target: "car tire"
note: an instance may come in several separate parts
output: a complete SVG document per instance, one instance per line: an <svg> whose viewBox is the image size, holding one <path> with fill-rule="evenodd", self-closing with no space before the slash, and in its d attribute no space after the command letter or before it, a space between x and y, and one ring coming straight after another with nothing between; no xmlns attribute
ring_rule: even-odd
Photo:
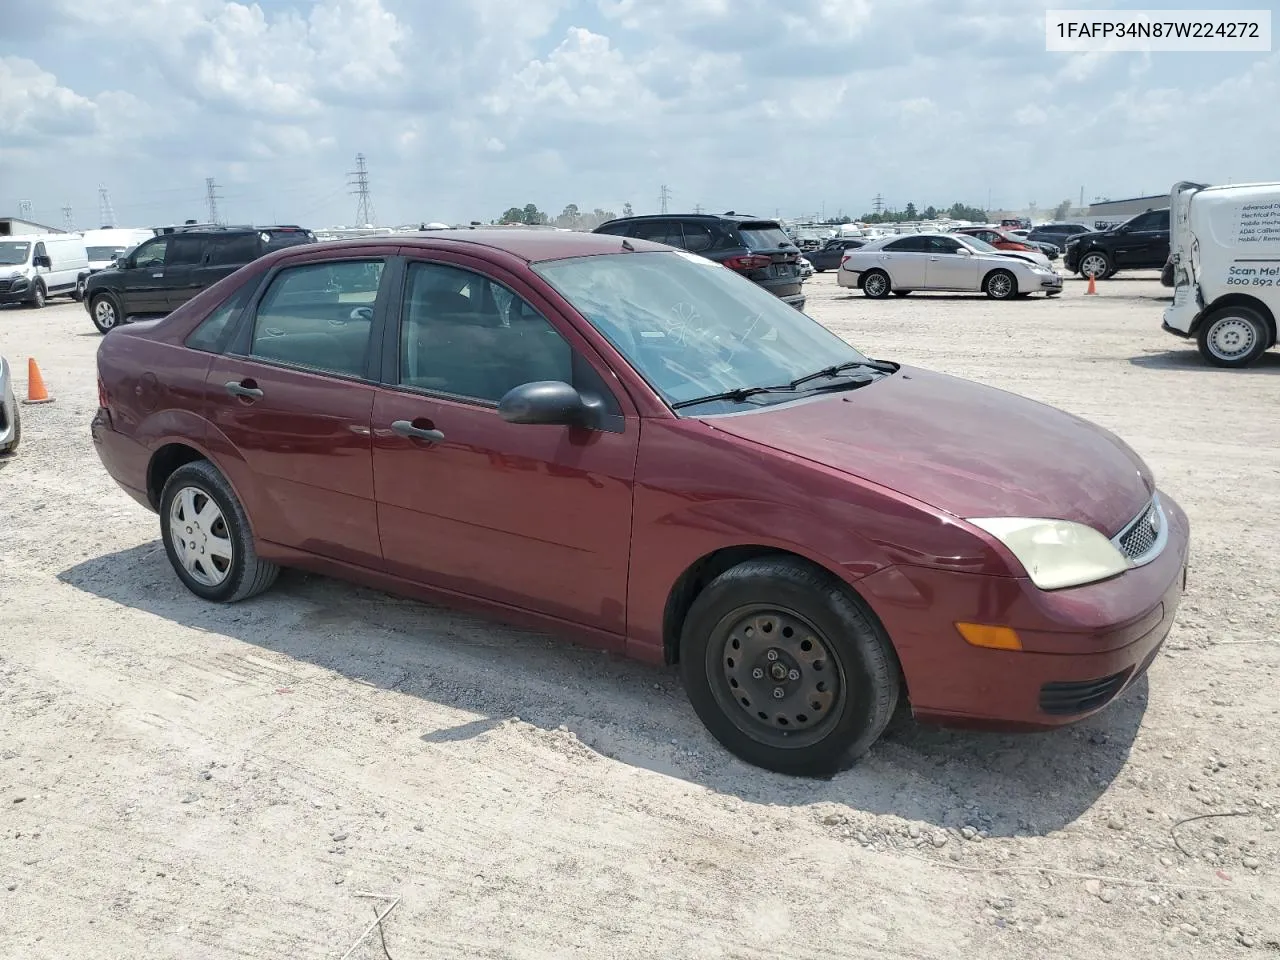
<svg viewBox="0 0 1280 960"><path fill-rule="evenodd" d="M910 295L914 291L910 290L894 290L893 293L896 296L901 297L905 297Z"/></svg>
<svg viewBox="0 0 1280 960"><path fill-rule="evenodd" d="M1202 357L1212 365L1227 368L1243 368L1254 362L1268 347L1270 340L1270 331L1264 318L1255 310L1242 306L1229 306L1216 311L1204 319L1198 330L1197 343Z"/></svg>
<svg viewBox="0 0 1280 960"><path fill-rule="evenodd" d="M1166 261L1162 269L1160 281L1163 287L1173 287L1175 284L1174 266L1171 259Z"/></svg>
<svg viewBox="0 0 1280 960"><path fill-rule="evenodd" d="M1018 293L1018 288L1016 278L1009 270L997 269L987 275L983 284L983 290L989 298L996 300L1007 300L1016 297Z"/></svg>
<svg viewBox="0 0 1280 960"><path fill-rule="evenodd" d="M257 556L250 524L242 506L228 482L213 464L203 459L180 466L165 483L159 505L162 539L171 564L186 587L202 599L222 603L238 602L263 592L275 583L280 567Z"/></svg>
<svg viewBox="0 0 1280 960"><path fill-rule="evenodd" d="M891 281L887 273L879 269L874 269L866 273L862 278L861 285L864 295L873 299L883 299L888 297L892 291Z"/></svg>
<svg viewBox="0 0 1280 960"><path fill-rule="evenodd" d="M20 409L16 401L13 406L12 417L13 432L10 440L6 447L0 451L0 456L8 456L16 453L20 443L22 430Z"/></svg>
<svg viewBox="0 0 1280 960"><path fill-rule="evenodd" d="M74 302L82 302L84 298L85 288L85 282L83 278L77 280L76 285L73 290L71 296Z"/></svg>
<svg viewBox="0 0 1280 960"><path fill-rule="evenodd" d="M118 303L110 294L102 293L94 296L90 303L90 314L95 327L104 335L121 324L120 309Z"/></svg>
<svg viewBox="0 0 1280 960"><path fill-rule="evenodd" d="M1078 271L1081 277L1087 279L1092 275L1095 280L1107 279L1114 274L1115 268L1110 256L1103 251L1097 250L1091 250L1080 257L1078 264Z"/></svg>
<svg viewBox="0 0 1280 960"><path fill-rule="evenodd" d="M824 273L827 268L814 266L815 273Z"/></svg>
<svg viewBox="0 0 1280 960"><path fill-rule="evenodd" d="M47 292L42 281L37 280L34 285L32 296L29 302L29 306L33 309L42 309L47 303Z"/></svg>
<svg viewBox="0 0 1280 960"><path fill-rule="evenodd" d="M795 557L774 555L746 561L721 574L698 594L684 622L680 643L680 668L687 695L709 732L730 752L750 764L784 774L829 777L864 754L879 737L894 713L902 684L899 664L887 634L860 598L831 574Z"/></svg>

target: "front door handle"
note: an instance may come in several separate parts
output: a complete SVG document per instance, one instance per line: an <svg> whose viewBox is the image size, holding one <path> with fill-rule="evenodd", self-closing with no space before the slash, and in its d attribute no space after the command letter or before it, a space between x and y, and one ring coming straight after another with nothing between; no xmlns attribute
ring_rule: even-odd
<svg viewBox="0 0 1280 960"><path fill-rule="evenodd" d="M150 275L154 278L161 278L164 276L163 272L156 272L158 273L153 273Z"/></svg>
<svg viewBox="0 0 1280 960"><path fill-rule="evenodd" d="M259 388L253 385L253 381L247 380L242 382L230 381L223 385L228 394L236 397L257 399L264 397L264 392Z"/></svg>
<svg viewBox="0 0 1280 960"><path fill-rule="evenodd" d="M442 443L445 439L445 435L440 430L415 427L412 422L405 420L396 420L391 425L393 432L402 437L420 439L432 443Z"/></svg>

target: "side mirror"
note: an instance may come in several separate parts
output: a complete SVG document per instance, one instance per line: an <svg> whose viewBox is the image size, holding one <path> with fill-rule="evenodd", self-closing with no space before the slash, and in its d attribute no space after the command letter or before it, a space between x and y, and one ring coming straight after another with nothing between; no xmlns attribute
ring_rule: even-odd
<svg viewBox="0 0 1280 960"><path fill-rule="evenodd" d="M41 255L33 258L32 262L34 267L44 267L50 269L52 268L52 263L51 258L45 255Z"/></svg>
<svg viewBox="0 0 1280 960"><path fill-rule="evenodd" d="M498 414L506 421L511 423L594 427L598 421L600 403L584 396L570 384L560 381L536 381L517 386L508 391L498 403Z"/></svg>
<svg viewBox="0 0 1280 960"><path fill-rule="evenodd" d="M966 246L962 245L955 251L957 255L967 257L972 255L972 250Z"/></svg>

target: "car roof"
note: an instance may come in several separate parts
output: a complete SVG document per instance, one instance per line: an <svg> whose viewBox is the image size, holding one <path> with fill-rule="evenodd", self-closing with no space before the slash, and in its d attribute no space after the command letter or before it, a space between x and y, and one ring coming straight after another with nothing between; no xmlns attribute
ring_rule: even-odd
<svg viewBox="0 0 1280 960"><path fill-rule="evenodd" d="M763 223L779 224L778 218L762 217L732 213L722 214L669 213L665 214L637 215L629 217L619 217L605 222L609 224L663 220L682 220L708 222Z"/></svg>
<svg viewBox="0 0 1280 960"><path fill-rule="evenodd" d="M625 238L614 235L569 231L555 231L503 229L476 229L387 235L313 243L286 248L296 256L314 256L333 249L356 251L361 249L399 247L438 251L452 249L462 252L465 247L479 247L508 254L529 263L583 256L619 253L624 251L623 241L637 252L653 252L672 251L668 246L636 238Z"/></svg>

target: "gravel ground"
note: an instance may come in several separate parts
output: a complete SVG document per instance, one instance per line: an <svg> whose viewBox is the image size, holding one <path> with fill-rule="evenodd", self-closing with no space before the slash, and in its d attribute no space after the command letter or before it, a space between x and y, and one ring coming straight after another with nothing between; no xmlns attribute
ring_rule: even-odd
<svg viewBox="0 0 1280 960"><path fill-rule="evenodd" d="M969 377L1058 405L1117 431L1139 451L1193 520L1190 590L1171 639L1144 681L1096 719L1049 735L946 732L900 722L859 766L827 783L786 779L735 762L700 729L674 674L326 579L287 573L272 593L233 608L202 604L169 572L155 521L106 478L87 434L96 399L93 358L100 339L79 305L0 310L0 346L21 379L33 353L57 402L24 409L24 447L0 472L0 956L38 958L340 958L376 914L368 892L403 898L384 926L390 957L849 958L1208 957L1280 954L1280 703L1276 545L1280 522L1280 352L1245 373L1209 370L1191 347L1158 330L1164 292L1152 274L1116 277L1088 299L1074 279L1060 299L1007 303L938 295L874 302L839 291L830 272L809 283L811 313L869 352ZM384 956L375 932L352 956Z"/></svg>

